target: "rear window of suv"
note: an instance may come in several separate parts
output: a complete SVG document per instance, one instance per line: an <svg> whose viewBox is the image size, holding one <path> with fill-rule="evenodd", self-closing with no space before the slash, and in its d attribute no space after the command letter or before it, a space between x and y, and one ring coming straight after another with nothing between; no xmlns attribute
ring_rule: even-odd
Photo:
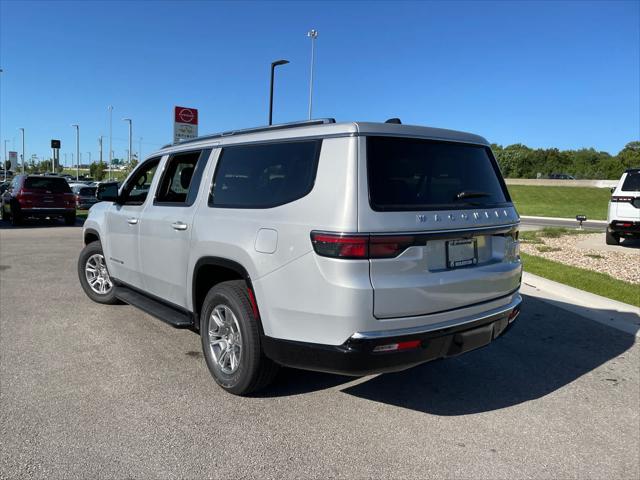
<svg viewBox="0 0 640 480"><path fill-rule="evenodd" d="M26 177L23 188L31 190L46 191L54 193L71 193L71 190L67 182L63 178L31 177Z"/></svg>
<svg viewBox="0 0 640 480"><path fill-rule="evenodd" d="M252 145L232 146L223 148L217 165L208 205L213 207L236 208L270 208L288 203L303 197L309 193L314 185L321 144L320 140Z"/></svg>
<svg viewBox="0 0 640 480"><path fill-rule="evenodd" d="M502 205L510 201L496 163L487 147L474 145L408 138L369 136L367 140L367 164L370 202L372 209L380 211L395 211L449 209L485 207Z"/></svg>
<svg viewBox="0 0 640 480"><path fill-rule="evenodd" d="M636 192L640 191L640 171L636 172L628 172L626 178L621 189L623 191L631 191Z"/></svg>

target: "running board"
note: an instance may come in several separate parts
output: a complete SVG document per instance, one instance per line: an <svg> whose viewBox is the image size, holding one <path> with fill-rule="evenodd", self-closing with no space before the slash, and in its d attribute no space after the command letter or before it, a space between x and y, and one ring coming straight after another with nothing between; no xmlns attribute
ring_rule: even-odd
<svg viewBox="0 0 640 480"><path fill-rule="evenodd" d="M192 316L188 313L173 307L134 290L123 286L116 286L115 293L116 298L145 312L177 328L187 328L193 326Z"/></svg>

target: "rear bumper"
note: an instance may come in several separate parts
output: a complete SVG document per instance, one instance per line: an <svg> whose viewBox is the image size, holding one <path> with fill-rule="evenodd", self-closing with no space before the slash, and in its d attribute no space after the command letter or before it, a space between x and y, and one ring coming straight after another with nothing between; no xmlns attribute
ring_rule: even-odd
<svg viewBox="0 0 640 480"><path fill-rule="evenodd" d="M608 230L612 233L619 235L623 235L640 236L640 221L636 221L614 220L608 226Z"/></svg>
<svg viewBox="0 0 640 480"><path fill-rule="evenodd" d="M401 370L436 359L454 356L485 346L510 329L519 313L522 300L520 295L515 295L511 303L499 309L471 318L464 319L454 325L433 330L412 329L391 331L382 332L356 333L342 345L335 346L283 340L265 336L262 340L263 349L267 357L284 366L331 373L360 376ZM408 344L404 342L417 346L406 350L380 351L382 347L388 348L397 344Z"/></svg>
<svg viewBox="0 0 640 480"><path fill-rule="evenodd" d="M61 216L70 215L75 213L75 207L71 208L28 208L20 207L20 214L24 217L42 217Z"/></svg>

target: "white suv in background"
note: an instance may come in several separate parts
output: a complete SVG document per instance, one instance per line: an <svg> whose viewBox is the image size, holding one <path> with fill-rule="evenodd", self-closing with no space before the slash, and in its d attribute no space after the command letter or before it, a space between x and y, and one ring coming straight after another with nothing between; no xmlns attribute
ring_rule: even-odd
<svg viewBox="0 0 640 480"><path fill-rule="evenodd" d="M221 133L167 146L139 164L119 190L115 184L101 184L98 189L99 203L92 207L84 226L84 248L77 263L80 282L88 296L99 303L127 302L173 325L200 331L205 360L216 382L230 393L246 394L269 384L279 365L344 374L361 375L399 370L439 358L453 356L486 345L506 331L519 314L521 271L518 238L519 219L487 141L479 136L462 132L389 123L337 123L328 119Z"/></svg>
<svg viewBox="0 0 640 480"><path fill-rule="evenodd" d="M635 168L626 170L616 187L612 191L612 195L609 204L607 221L606 242L609 245L618 245L621 237L634 238L640 238L640 168Z"/></svg>

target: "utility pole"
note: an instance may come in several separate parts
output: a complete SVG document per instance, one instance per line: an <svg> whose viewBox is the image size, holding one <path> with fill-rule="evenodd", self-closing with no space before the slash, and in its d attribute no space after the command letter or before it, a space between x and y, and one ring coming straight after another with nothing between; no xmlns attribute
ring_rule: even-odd
<svg viewBox="0 0 640 480"><path fill-rule="evenodd" d="M25 171L25 129L23 128L18 128L21 132L22 136L22 172L24 175Z"/></svg>
<svg viewBox="0 0 640 480"><path fill-rule="evenodd" d="M103 137L102 135L98 138L99 152L99 162L102 163L103 161Z"/></svg>
<svg viewBox="0 0 640 480"><path fill-rule="evenodd" d="M309 98L308 119L311 120L312 116L312 104L313 88L314 64L315 42L318 36L318 33L314 28L307 33L307 35L311 40L311 56L310 73L309 94Z"/></svg>
<svg viewBox="0 0 640 480"><path fill-rule="evenodd" d="M8 162L7 153L7 142L10 140L5 139L4 142L4 161L3 165L4 173L4 180L6 183L7 173L7 160Z"/></svg>
<svg viewBox="0 0 640 480"><path fill-rule="evenodd" d="M112 116L113 108L114 108L111 104L108 108L109 112L109 180L111 180L112 155L113 154L112 141Z"/></svg>
<svg viewBox="0 0 640 480"><path fill-rule="evenodd" d="M76 131L76 164L77 168L76 175L76 181L79 181L79 173L80 157L79 136L79 125L77 124L73 124L72 127L75 127Z"/></svg>
<svg viewBox="0 0 640 480"><path fill-rule="evenodd" d="M123 121L128 122L129 126L129 144L128 155L127 154L129 166L131 164L132 144L132 120L129 118L124 118Z"/></svg>

